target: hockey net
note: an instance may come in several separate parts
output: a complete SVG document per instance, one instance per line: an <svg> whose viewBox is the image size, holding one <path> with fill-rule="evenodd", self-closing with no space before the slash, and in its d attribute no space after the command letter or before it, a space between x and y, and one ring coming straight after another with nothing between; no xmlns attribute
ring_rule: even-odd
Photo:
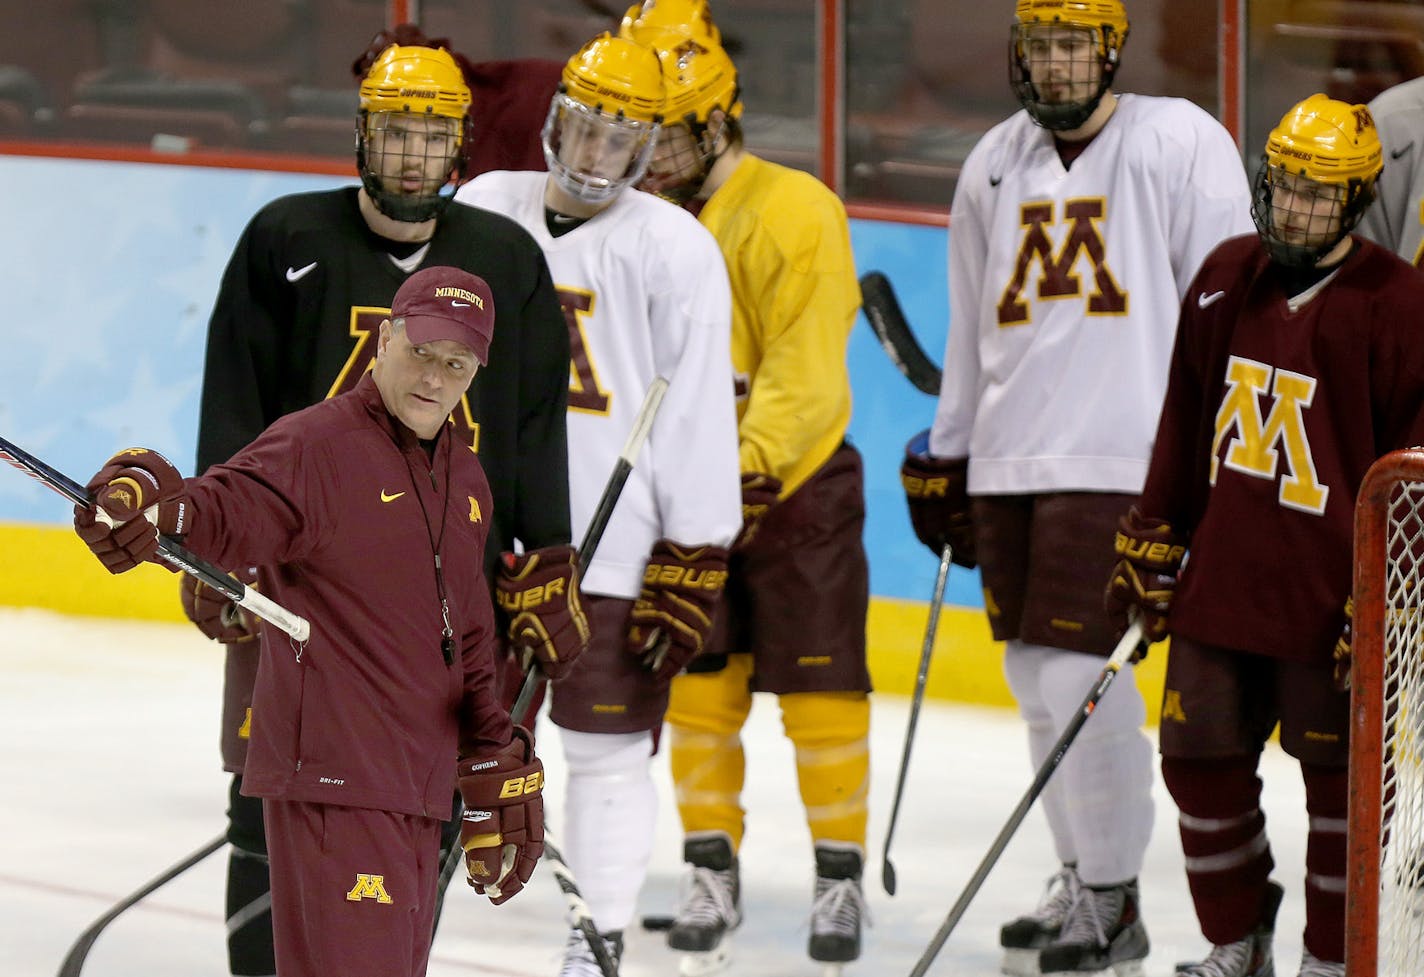
<svg viewBox="0 0 1424 977"><path fill-rule="evenodd" d="M1351 977L1415 977L1424 972L1424 449L1394 452L1374 463L1361 488L1355 515L1354 647L1352 683L1346 973Z"/></svg>

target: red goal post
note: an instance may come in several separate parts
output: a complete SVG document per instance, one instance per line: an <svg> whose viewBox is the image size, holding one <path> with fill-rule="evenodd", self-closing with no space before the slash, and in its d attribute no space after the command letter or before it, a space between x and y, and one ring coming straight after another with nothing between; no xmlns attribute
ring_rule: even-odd
<svg viewBox="0 0 1424 977"><path fill-rule="evenodd" d="M1350 746L1350 797L1346 907L1346 974L1350 977L1415 977L1424 972L1424 448L1391 452L1372 466L1362 484L1355 511L1354 614Z"/></svg>

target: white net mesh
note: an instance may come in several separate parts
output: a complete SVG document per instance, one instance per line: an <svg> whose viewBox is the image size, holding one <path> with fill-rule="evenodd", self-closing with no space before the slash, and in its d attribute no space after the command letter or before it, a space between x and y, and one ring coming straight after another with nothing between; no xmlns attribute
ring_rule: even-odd
<svg viewBox="0 0 1424 977"><path fill-rule="evenodd" d="M1424 965L1424 654L1424 492L1424 482L1402 482L1391 494L1386 525L1385 619L1382 708L1378 716L1382 734L1380 868L1378 975L1382 977L1417 977Z"/></svg>

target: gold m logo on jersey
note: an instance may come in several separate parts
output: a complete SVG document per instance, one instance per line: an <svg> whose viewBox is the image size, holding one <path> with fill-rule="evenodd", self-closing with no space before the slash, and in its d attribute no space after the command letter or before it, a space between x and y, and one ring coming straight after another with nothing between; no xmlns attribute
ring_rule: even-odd
<svg viewBox="0 0 1424 977"><path fill-rule="evenodd" d="M346 895L347 901L358 902L368 898L376 900L380 904L390 904L394 901L387 893L384 886L384 875L378 875L358 874L355 885Z"/></svg>
<svg viewBox="0 0 1424 977"><path fill-rule="evenodd" d="M1082 280L1074 270L1082 258L1089 262L1093 280L1093 289L1087 296L1087 314L1092 315L1121 315L1127 312L1128 296L1117 284L1106 262L1106 250L1099 226L1105 216L1106 206L1103 198L1069 200L1064 205L1064 221L1068 226L1063 242L1055 256L1048 228L1056 226L1054 201L1031 202L1021 206L1021 223L1025 231L1015 264L1013 277L1006 287L997 306L997 319L1000 326L1024 324L1031 320L1029 303L1023 297L1034 265L1039 269L1036 291L1038 299L1059 299L1083 296Z"/></svg>
<svg viewBox="0 0 1424 977"><path fill-rule="evenodd" d="M1286 507L1316 514L1324 512L1330 488L1320 485L1304 425L1304 409L1310 407L1316 388L1316 379L1286 370L1276 370L1264 363L1233 356L1227 361L1226 390L1216 417L1208 482L1215 486L1220 464L1252 477L1274 479L1280 474L1279 502ZM1259 406L1262 395L1271 397L1271 409L1263 421ZM1232 435L1223 455L1221 447L1228 434ZM1282 452L1288 471L1279 471Z"/></svg>

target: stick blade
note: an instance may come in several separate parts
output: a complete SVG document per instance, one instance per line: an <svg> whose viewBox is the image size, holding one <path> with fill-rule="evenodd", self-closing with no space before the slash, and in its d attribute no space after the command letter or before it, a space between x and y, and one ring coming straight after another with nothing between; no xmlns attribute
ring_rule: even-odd
<svg viewBox="0 0 1424 977"><path fill-rule="evenodd" d="M897 884L896 874L893 865L887 857L883 860L882 873L882 884L885 891L888 895L893 896L896 894Z"/></svg>
<svg viewBox="0 0 1424 977"><path fill-rule="evenodd" d="M926 354L911 330L888 278L880 271L870 271L861 277L862 309L881 346L899 371L919 390L932 396L938 396L941 383L941 371Z"/></svg>

